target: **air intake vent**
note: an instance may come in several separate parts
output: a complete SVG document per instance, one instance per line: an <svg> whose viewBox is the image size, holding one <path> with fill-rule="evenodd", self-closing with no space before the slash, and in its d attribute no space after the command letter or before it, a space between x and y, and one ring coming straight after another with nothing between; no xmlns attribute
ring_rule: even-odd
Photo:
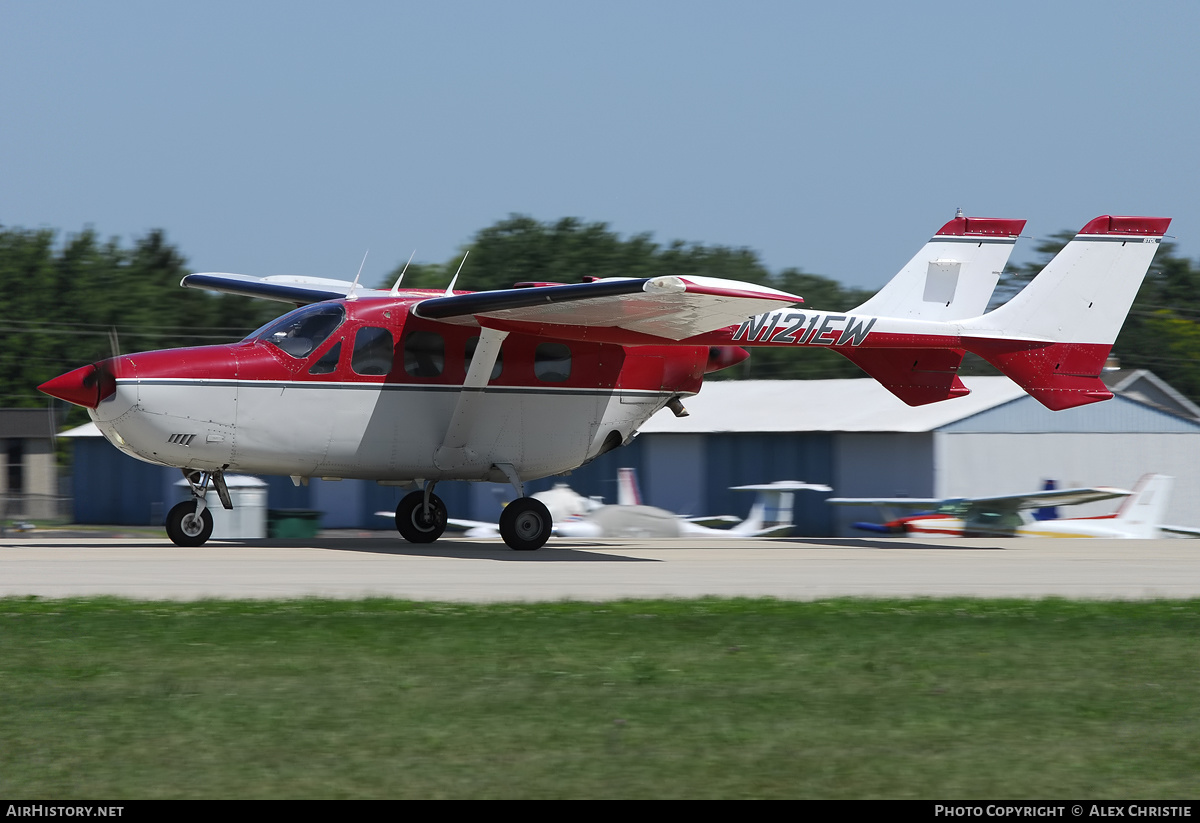
<svg viewBox="0 0 1200 823"><path fill-rule="evenodd" d="M189 446L196 436L195 434L173 434L168 437L168 442L176 445Z"/></svg>

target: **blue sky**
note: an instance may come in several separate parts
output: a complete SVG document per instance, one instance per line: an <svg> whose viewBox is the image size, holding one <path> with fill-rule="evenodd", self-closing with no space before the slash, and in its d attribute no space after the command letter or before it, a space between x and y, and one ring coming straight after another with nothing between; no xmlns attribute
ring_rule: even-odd
<svg viewBox="0 0 1200 823"><path fill-rule="evenodd" d="M1169 216L1181 253L1200 257L1200 151L1195 146L1200 97L1200 2L827 3L706 1L504 2L31 2L0 1L0 225L77 231L86 226L125 240L162 227L196 270L353 277L365 250L371 249L363 279L374 284L415 249L417 261L442 262L461 252L475 232L512 213L605 222L621 234L753 248L771 270L794 266L860 286L881 286L960 205L970 215L1029 218L1018 259L1040 238L1105 213ZM470 289L469 263L459 284Z"/></svg>

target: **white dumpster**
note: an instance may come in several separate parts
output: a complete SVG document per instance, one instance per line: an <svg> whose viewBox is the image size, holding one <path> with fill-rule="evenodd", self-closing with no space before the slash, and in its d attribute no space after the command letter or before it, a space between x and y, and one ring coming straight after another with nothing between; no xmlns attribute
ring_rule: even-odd
<svg viewBox="0 0 1200 823"><path fill-rule="evenodd" d="M214 486L210 484L206 498L206 504L213 517L214 527L211 539L232 539L263 538L267 537L267 482L255 477L244 475L227 475L225 479L233 505L232 511L224 509ZM184 478L174 484L182 490L180 500L191 499L189 484Z"/></svg>

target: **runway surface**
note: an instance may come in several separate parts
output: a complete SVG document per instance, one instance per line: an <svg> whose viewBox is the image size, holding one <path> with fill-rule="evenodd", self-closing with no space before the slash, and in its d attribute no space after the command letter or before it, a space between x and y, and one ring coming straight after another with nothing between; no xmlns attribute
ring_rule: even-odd
<svg viewBox="0 0 1200 823"><path fill-rule="evenodd" d="M0 596L62 597L104 595L153 600L383 596L419 600L468 601L533 601L740 596L806 600L839 596L900 597L923 596L1143 599L1200 597L1200 540L1007 539L918 540L805 538L726 540L553 540L538 552L512 552L500 542L446 538L429 545L409 544L389 532L358 537L324 536L303 541L268 540L212 543L194 550L176 547L163 538L82 538L42 531L31 536L0 538Z"/></svg>

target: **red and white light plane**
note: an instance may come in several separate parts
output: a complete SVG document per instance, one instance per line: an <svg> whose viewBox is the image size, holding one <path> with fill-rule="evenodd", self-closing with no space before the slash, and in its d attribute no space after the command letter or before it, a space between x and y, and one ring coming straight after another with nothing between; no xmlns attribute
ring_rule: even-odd
<svg viewBox="0 0 1200 823"><path fill-rule="evenodd" d="M741 362L750 346L827 347L849 358L910 406L945 400L968 393L956 373L965 351L981 355L1050 409L1064 409L1112 397L1098 376L1170 219L1102 216L1088 223L1023 291L993 312L983 312L1024 221L956 216L874 297L848 313L797 308L800 297L758 285L703 277L607 278L576 284L527 283L517 288L479 293L364 289L336 280L208 273L187 275L181 285L294 303L301 306L237 343L122 355L77 369L41 385L41 391L87 408L98 429L120 450L148 462L181 468L194 497L170 510L166 532L179 545L201 545L213 530L204 495L211 482L226 508L231 506L223 475L227 472L290 475L297 484L311 477L360 478L416 487L396 508L396 528L411 542L432 542L443 533L449 513L432 489L440 480L508 481L519 494L500 518L501 537L515 550L537 550L551 534L551 517L542 502L524 496L524 482L568 471L628 442L643 423L664 407L683 415L682 399L699 392L705 374Z"/></svg>
<svg viewBox="0 0 1200 823"><path fill-rule="evenodd" d="M883 509L924 510L925 514L900 517L882 525L854 524L859 528L912 537L1000 537L1111 538L1148 539L1161 537L1164 533L1198 537L1200 530L1194 527L1165 525L1161 521L1168 505L1173 478L1158 473L1142 476L1132 490L1103 487L1040 491L989 497L965 498L829 498L829 504L854 506L873 505ZM1115 498L1125 498L1113 514L1078 518L1032 519L1027 513L1034 509L1085 504Z"/></svg>

